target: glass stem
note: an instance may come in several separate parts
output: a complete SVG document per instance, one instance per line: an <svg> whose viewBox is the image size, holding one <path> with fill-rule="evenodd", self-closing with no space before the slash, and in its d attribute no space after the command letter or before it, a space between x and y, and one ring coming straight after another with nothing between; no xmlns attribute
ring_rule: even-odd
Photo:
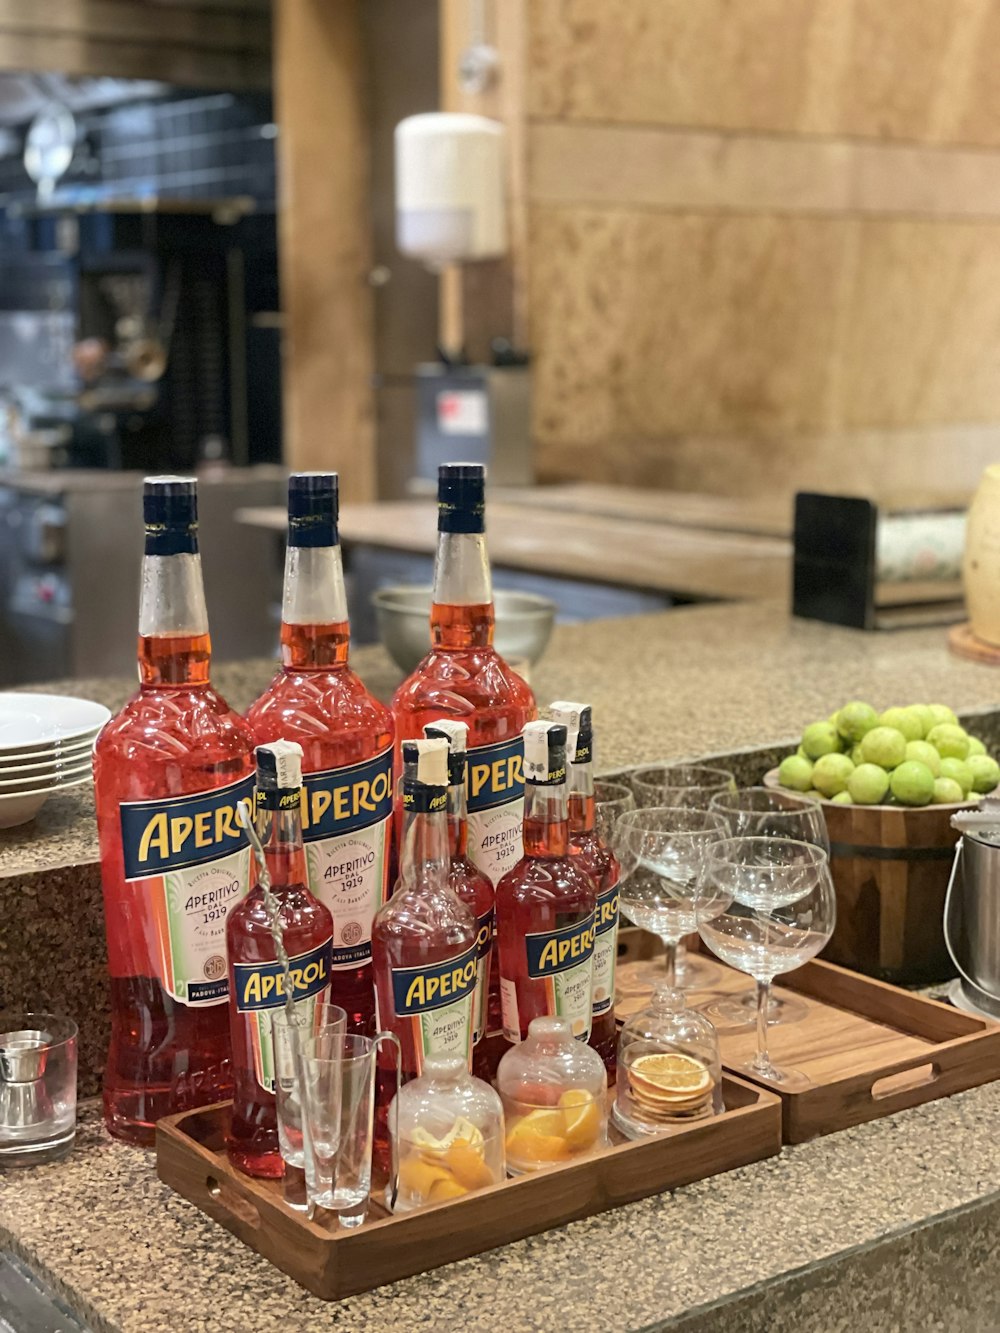
<svg viewBox="0 0 1000 1333"><path fill-rule="evenodd" d="M753 1064L754 1069L763 1074L771 1075L772 1069L768 1048L768 1013L770 1002L770 980L756 979L757 1051Z"/></svg>
<svg viewBox="0 0 1000 1333"><path fill-rule="evenodd" d="M664 940L665 950L665 976L666 980L670 986L676 986L676 976L677 940Z"/></svg>

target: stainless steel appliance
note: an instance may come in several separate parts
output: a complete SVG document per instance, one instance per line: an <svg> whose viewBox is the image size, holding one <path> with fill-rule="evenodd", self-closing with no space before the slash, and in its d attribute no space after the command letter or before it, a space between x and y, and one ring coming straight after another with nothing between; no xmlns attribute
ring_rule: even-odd
<svg viewBox="0 0 1000 1333"><path fill-rule="evenodd" d="M0 474L0 686L68 677L133 673L140 565L142 555L141 474L67 470L43 474ZM236 508L283 503L284 473L279 467L264 466L246 469L221 469L199 477L200 536L214 653L220 661L273 654L276 635L269 584L274 572L267 535L233 520Z"/></svg>
<svg viewBox="0 0 1000 1333"><path fill-rule="evenodd" d="M1000 800L986 797L979 809L960 812L952 817L952 824L961 834L945 902L944 933L948 950L960 975L960 995L952 997L959 1003L1000 1018Z"/></svg>

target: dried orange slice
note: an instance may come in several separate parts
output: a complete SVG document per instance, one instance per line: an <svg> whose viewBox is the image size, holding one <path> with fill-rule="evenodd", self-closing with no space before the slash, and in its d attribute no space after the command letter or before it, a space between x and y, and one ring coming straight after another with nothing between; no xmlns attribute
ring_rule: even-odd
<svg viewBox="0 0 1000 1333"><path fill-rule="evenodd" d="M600 1132L601 1126L601 1113L599 1105L591 1094L583 1089L567 1089L560 1098L560 1106L563 1111L565 1122L564 1136L569 1148L580 1151L593 1146Z"/></svg>
<svg viewBox="0 0 1000 1333"><path fill-rule="evenodd" d="M706 1094L714 1084L709 1070L699 1061L682 1053L652 1053L638 1057L629 1068L628 1074L630 1081L637 1092L641 1091L651 1098L690 1101Z"/></svg>

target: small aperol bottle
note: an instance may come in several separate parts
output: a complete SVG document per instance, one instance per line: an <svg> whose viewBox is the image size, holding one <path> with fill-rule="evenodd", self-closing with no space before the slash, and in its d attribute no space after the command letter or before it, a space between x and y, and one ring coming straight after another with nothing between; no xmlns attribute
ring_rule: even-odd
<svg viewBox="0 0 1000 1333"><path fill-rule="evenodd" d="M524 800L521 729L538 712L528 684L508 666L493 647L494 613L490 571L485 542L485 469L480 465L457 463L440 466L438 486L438 545L435 563L430 652L396 691L392 704L398 743L421 736L424 724L446 716L468 724L468 855L495 885L520 856Z"/></svg>
<svg viewBox="0 0 1000 1333"><path fill-rule="evenodd" d="M593 962L597 889L578 856L570 854L566 778L566 726L538 720L524 727L525 776L524 856L497 885L496 910L503 1030L508 1043L524 1041L531 1019L547 1015L567 1020L577 1041L588 1042L592 1024Z"/></svg>
<svg viewBox="0 0 1000 1333"><path fill-rule="evenodd" d="M227 924L230 987L229 995L234 1093L227 1152L234 1165L248 1175L271 1179L285 1174L278 1139L274 1090L275 1078L271 1017L286 1004L286 975L278 959L271 918L260 882L232 912ZM257 769L255 819L269 874L271 895L276 899L295 1002L307 1025L318 1001L329 999L333 922L330 912L307 888L301 814L302 784L300 745L280 740L256 748Z"/></svg>
<svg viewBox="0 0 1000 1333"><path fill-rule="evenodd" d="M246 714L258 744L282 738L297 741L302 746L304 782L303 827L309 888L334 916L331 999L346 1010L349 1030L367 1032L375 1018L370 946L372 919L388 895L393 803L393 724L390 710L373 697L348 665L350 635L338 527L338 478L336 473L300 473L289 476L288 523L281 633L282 668Z"/></svg>
<svg viewBox="0 0 1000 1333"><path fill-rule="evenodd" d="M473 910L458 898L449 884L448 779L448 743L440 738L404 742L403 829L399 860L399 879L392 897L376 914L372 939L378 1027L392 1031L400 1041L403 1080L420 1075L426 1054L461 1055L471 1069L477 975L477 929Z"/></svg>
<svg viewBox="0 0 1000 1333"><path fill-rule="evenodd" d="M111 990L111 1037L104 1078L104 1116L110 1133L129 1142L152 1145L156 1120L164 1116L229 1098L231 1088L226 935L226 917L249 889L250 849L236 807L252 800L254 759L251 730L209 683L210 643L198 545L196 485L193 479L155 476L144 484L145 554L142 567L138 641L139 691L102 730L95 745L95 786Z"/></svg>
<svg viewBox="0 0 1000 1333"><path fill-rule="evenodd" d="M450 859L449 884L456 896L472 910L477 927L477 976L474 1012L474 1043L473 1068L478 1077L488 1078L491 1073L485 1061L489 993L493 952L495 891L489 878L473 865L467 854L466 744L468 729L467 724L453 720L444 719L424 726L425 737L442 738L448 742L448 801L447 812Z"/></svg>
<svg viewBox="0 0 1000 1333"><path fill-rule="evenodd" d="M568 813L570 854L577 857L598 889L593 968L593 1016L590 1044L600 1055L610 1076L614 1076L616 1064L617 1034L614 1011L619 908L618 893L620 866L615 855L596 829L593 766L594 762L592 716L591 705L567 701L552 703L550 710L552 719L567 726L567 753L569 790Z"/></svg>

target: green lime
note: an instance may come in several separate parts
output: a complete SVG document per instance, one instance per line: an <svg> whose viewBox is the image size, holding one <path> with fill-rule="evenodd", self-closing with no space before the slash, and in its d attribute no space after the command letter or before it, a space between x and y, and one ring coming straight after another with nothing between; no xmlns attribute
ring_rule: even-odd
<svg viewBox="0 0 1000 1333"><path fill-rule="evenodd" d="M905 761L907 741L903 734L894 728L879 726L866 734L861 743L861 751L864 762L874 764L886 769L892 769Z"/></svg>
<svg viewBox="0 0 1000 1333"><path fill-rule="evenodd" d="M959 783L950 778L940 777L934 781L934 793L933 800L935 804L957 804L963 802L965 798L965 794Z"/></svg>
<svg viewBox="0 0 1000 1333"><path fill-rule="evenodd" d="M963 796L967 796L972 789L973 781L973 776L967 762L954 758L946 757L941 760L941 777L952 779L960 785L963 791Z"/></svg>
<svg viewBox="0 0 1000 1333"><path fill-rule="evenodd" d="M864 762L860 742L859 744L854 745L850 753L850 757L853 763L857 766Z"/></svg>
<svg viewBox="0 0 1000 1333"><path fill-rule="evenodd" d="M972 789L977 793L983 794L993 790L1000 782L1000 764L987 755L972 755L965 762L973 778Z"/></svg>
<svg viewBox="0 0 1000 1333"><path fill-rule="evenodd" d="M985 745L981 740L972 736L968 736L969 748L968 757L979 755L985 755L987 752Z"/></svg>
<svg viewBox="0 0 1000 1333"><path fill-rule="evenodd" d="M923 739L925 733L921 719L907 708L897 707L891 707L883 712L879 719L879 725L892 728L902 733L907 741Z"/></svg>
<svg viewBox="0 0 1000 1333"><path fill-rule="evenodd" d="M907 711L919 717L922 725L924 738L936 723L933 713L928 705L919 704L909 706Z"/></svg>
<svg viewBox="0 0 1000 1333"><path fill-rule="evenodd" d="M969 752L969 740L963 729L954 724L938 724L929 733L927 739L938 751L942 758L949 758L964 760Z"/></svg>
<svg viewBox="0 0 1000 1333"><path fill-rule="evenodd" d="M875 764L861 763L848 778L847 789L854 803L868 805L880 804L889 788L889 777L885 770Z"/></svg>
<svg viewBox="0 0 1000 1333"><path fill-rule="evenodd" d="M842 748L841 740L835 726L828 722L816 722L808 726L803 733L801 744L807 757L814 760L830 753L839 752Z"/></svg>
<svg viewBox="0 0 1000 1333"><path fill-rule="evenodd" d="M891 779L891 789L893 794L902 804L910 806L922 806L930 803L933 798L935 778L931 770L923 764L913 761L905 761L893 771Z"/></svg>
<svg viewBox="0 0 1000 1333"><path fill-rule="evenodd" d="M948 724L957 725L958 720L953 710L946 706L941 704L924 705L929 711L933 720L933 725Z"/></svg>
<svg viewBox="0 0 1000 1333"><path fill-rule="evenodd" d="M866 733L878 725L878 716L874 708L865 702L854 701L845 705L836 716L836 725L841 738L851 743L858 743Z"/></svg>
<svg viewBox="0 0 1000 1333"><path fill-rule="evenodd" d="M795 754L786 757L779 766L778 773L778 779L781 786L787 789L804 792L809 790L812 786L813 765L808 759Z"/></svg>
<svg viewBox="0 0 1000 1333"><path fill-rule="evenodd" d="M848 791L844 789L844 791L839 792L831 798L832 802L837 804L846 805L854 804L854 802Z"/></svg>
<svg viewBox="0 0 1000 1333"><path fill-rule="evenodd" d="M906 760L920 762L930 769L935 777L939 776L941 757L935 747L929 741L910 741L906 747Z"/></svg>
<svg viewBox="0 0 1000 1333"><path fill-rule="evenodd" d="M814 787L826 797L829 798L846 789L849 778L855 767L847 755L835 753L830 753L820 757L813 766L812 779Z"/></svg>

